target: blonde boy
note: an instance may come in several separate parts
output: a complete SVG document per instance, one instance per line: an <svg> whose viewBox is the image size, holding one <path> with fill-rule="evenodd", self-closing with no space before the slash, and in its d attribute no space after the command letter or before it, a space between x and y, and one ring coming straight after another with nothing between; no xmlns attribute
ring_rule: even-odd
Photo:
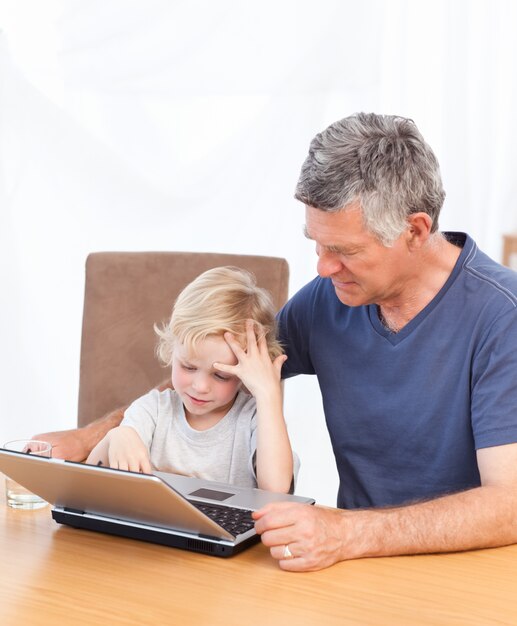
<svg viewBox="0 0 517 626"><path fill-rule="evenodd" d="M257 286L252 275L238 268L221 267L204 272L184 289L176 300L170 321L164 328L156 330L160 338L158 354L164 364L171 367L172 389L154 390L138 399L126 410L121 425L111 430L91 452L86 463L102 463L115 468L150 473L153 469L194 476L244 486L252 486L279 492L289 492L293 476L293 456L283 415L280 370L286 358L276 338L275 313L269 294Z"/></svg>

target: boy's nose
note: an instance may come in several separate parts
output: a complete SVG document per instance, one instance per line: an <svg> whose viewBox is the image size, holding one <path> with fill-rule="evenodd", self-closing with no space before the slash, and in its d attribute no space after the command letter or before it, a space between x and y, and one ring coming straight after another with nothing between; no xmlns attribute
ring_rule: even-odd
<svg viewBox="0 0 517 626"><path fill-rule="evenodd" d="M206 376L202 375L197 375L192 382L192 386L196 391L201 393L205 393L209 391L209 382Z"/></svg>

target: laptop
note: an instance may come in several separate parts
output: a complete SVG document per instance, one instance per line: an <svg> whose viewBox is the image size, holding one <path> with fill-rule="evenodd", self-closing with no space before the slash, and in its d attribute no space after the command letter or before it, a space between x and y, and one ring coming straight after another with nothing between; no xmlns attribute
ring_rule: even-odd
<svg viewBox="0 0 517 626"><path fill-rule="evenodd" d="M56 522L74 527L123 536L222 557L230 556L259 541L250 513L270 502L287 501L314 504L314 499L300 496L277 493L162 472L143 474L10 451L0 448L0 471L53 505L52 516Z"/></svg>

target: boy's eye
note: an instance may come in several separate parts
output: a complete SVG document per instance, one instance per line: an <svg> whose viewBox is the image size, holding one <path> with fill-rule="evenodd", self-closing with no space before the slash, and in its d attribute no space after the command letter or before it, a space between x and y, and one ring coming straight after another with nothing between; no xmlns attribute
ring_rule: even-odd
<svg viewBox="0 0 517 626"><path fill-rule="evenodd" d="M221 381L229 381L230 379L230 377L220 374L217 373L213 375L215 378Z"/></svg>
<svg viewBox="0 0 517 626"><path fill-rule="evenodd" d="M182 364L182 368L187 371L194 371L197 369L193 366L191 366L184 364Z"/></svg>

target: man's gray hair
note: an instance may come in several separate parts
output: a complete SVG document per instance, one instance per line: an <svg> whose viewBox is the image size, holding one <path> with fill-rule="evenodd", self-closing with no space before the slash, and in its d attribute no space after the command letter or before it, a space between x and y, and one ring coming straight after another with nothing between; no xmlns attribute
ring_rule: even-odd
<svg viewBox="0 0 517 626"><path fill-rule="evenodd" d="M371 232L386 246L391 246L407 226L407 218L411 213L424 212L432 218L432 233L437 231L439 214L445 198L438 162L432 150L425 141L412 120L397 116L358 113L334 123L313 139L296 188L295 197L306 205L329 212L340 211L352 202L359 201L366 228Z"/></svg>

